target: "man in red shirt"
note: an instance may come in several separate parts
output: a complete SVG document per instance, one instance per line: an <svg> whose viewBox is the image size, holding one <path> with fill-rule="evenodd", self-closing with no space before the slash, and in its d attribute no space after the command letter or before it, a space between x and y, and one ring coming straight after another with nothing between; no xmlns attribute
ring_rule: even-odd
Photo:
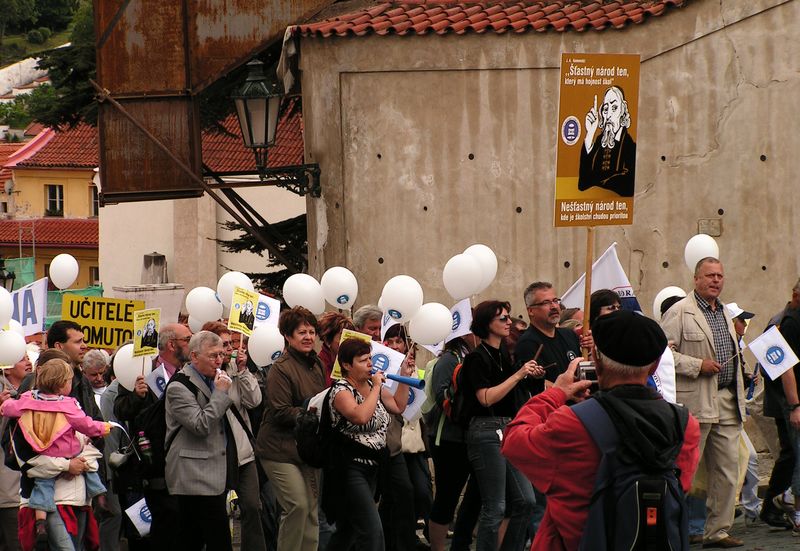
<svg viewBox="0 0 800 551"><path fill-rule="evenodd" d="M574 550L578 548L586 521L601 454L585 427L566 402L585 398L591 382L574 380L580 357L571 362L566 372L557 378L553 387L530 399L506 428L502 451L512 464L527 476L538 490L547 496L547 509L533 544L533 551ZM618 457L640 463L657 464L679 447L674 463L680 470L680 482L685 491L689 489L698 461L699 425L694 417L689 416L684 435L675 430L674 410L656 392L646 386L648 376L654 372L667 343L664 333L653 320L629 311L619 311L600 318L592 328L595 345L594 357L601 392L594 396L609 415L619 434Z"/></svg>

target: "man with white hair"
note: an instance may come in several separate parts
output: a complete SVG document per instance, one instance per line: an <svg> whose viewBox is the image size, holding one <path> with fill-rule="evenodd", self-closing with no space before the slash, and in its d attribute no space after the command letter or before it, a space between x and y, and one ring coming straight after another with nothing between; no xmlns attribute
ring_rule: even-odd
<svg viewBox="0 0 800 551"><path fill-rule="evenodd" d="M636 143L628 132L631 122L631 118L623 90L619 87L613 86L606 90L599 111L595 94L594 104L585 117L586 134L580 157L578 189L583 191L595 186L610 190L623 197L632 197L634 193L636 150ZM599 128L600 132L595 140L595 134Z"/></svg>

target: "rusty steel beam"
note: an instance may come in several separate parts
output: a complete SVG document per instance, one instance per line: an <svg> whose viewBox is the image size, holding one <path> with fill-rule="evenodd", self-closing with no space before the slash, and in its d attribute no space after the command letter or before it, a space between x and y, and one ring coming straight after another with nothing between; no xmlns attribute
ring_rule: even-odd
<svg viewBox="0 0 800 551"><path fill-rule="evenodd" d="M128 111L135 112L138 121L199 177L201 173L201 149L196 94L282 37L287 26L303 21L334 1L328 0L93 0L97 46L97 82ZM100 161L104 191L109 199L118 202L196 196L203 193L192 178L171 163L169 156L148 142L130 137L130 124L121 119L112 109L101 108L99 114L100 138Z"/></svg>

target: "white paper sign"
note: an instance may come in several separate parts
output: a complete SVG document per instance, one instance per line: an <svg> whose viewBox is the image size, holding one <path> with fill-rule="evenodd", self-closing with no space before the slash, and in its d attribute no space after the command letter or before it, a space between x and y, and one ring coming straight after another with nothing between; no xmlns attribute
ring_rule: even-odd
<svg viewBox="0 0 800 551"><path fill-rule="evenodd" d="M402 415L408 421L412 421L418 418L421 414L421 408L426 398L424 390L421 390L414 387L409 387L409 391L410 391L408 403Z"/></svg>
<svg viewBox="0 0 800 551"><path fill-rule="evenodd" d="M394 319L390 314L384 313L382 318L381 329L381 341L384 341L387 330L394 325L397 325L399 322Z"/></svg>
<svg viewBox="0 0 800 551"><path fill-rule="evenodd" d="M144 497L137 502L125 510L132 523L142 537L146 536L150 533L152 516L148 507L147 507Z"/></svg>
<svg viewBox="0 0 800 551"><path fill-rule="evenodd" d="M768 330L752 341L748 346L751 351L772 380L776 380L785 372L797 364L799 359L781 334L776 326L772 326Z"/></svg>
<svg viewBox="0 0 800 551"><path fill-rule="evenodd" d="M403 354L373 340L371 346L371 360L373 369L378 369L387 374L399 374L402 362L406 358ZM397 389L397 382L387 379L383 385L392 393Z"/></svg>
<svg viewBox="0 0 800 551"><path fill-rule="evenodd" d="M150 373L145 379L148 385L158 398L160 399L163 394L168 381L168 377L166 373L163 364Z"/></svg>
<svg viewBox="0 0 800 551"><path fill-rule="evenodd" d="M277 327L280 313L280 301L265 295L259 294L258 303L255 310L254 328L258 327L261 325L272 325Z"/></svg>

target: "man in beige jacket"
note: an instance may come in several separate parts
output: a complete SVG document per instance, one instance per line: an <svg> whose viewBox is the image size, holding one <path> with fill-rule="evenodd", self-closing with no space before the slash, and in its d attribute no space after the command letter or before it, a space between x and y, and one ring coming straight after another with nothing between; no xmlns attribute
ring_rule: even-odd
<svg viewBox="0 0 800 551"><path fill-rule="evenodd" d="M703 547L729 548L743 546L742 541L727 534L733 522L738 482L738 450L740 434L745 413L744 393L737 338L730 318L718 297L723 290L724 280L723 267L719 260L709 257L698 261L694 277L694 291L667 311L662 321L662 326L674 349L677 393L677 402L685 405L701 424L700 453L705 462L708 478L707 515L703 539Z"/></svg>

